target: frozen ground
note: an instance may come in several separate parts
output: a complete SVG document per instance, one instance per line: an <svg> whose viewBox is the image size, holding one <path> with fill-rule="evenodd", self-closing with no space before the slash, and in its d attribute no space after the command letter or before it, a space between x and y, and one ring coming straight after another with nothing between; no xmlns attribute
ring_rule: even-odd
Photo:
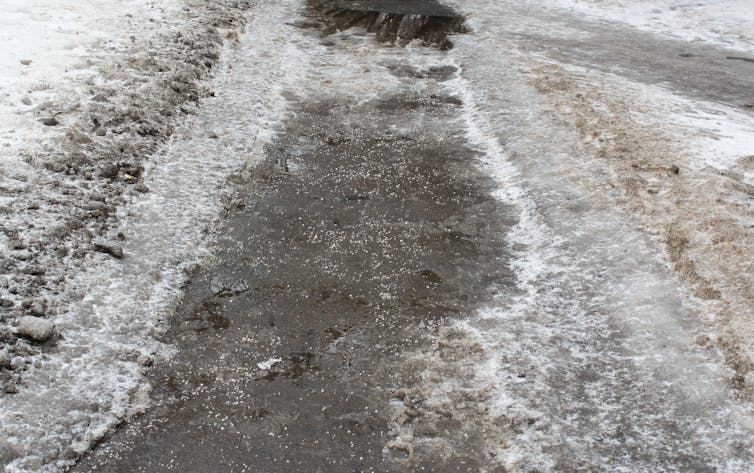
<svg viewBox="0 0 754 473"><path fill-rule="evenodd" d="M407 50L381 49L363 34L345 34L319 44L291 24L312 28L299 14L303 2L128 1L112 5L97 1L68 3L0 1L0 39L11 46L0 53L0 266L0 311L0 458L11 472L64 469L124 418L149 406L148 366L161 366L174 349L161 341L189 270L208 256L207 227L230 206L231 176L250 174L306 89L313 96L342 81L354 86L322 97L348 101L353 125L365 120L359 110L389 92L448 94L461 99L457 117L442 121L482 155L478 170L497 180L499 205L515 209L518 223L504 234L517 277L514 287L490 288L498 296L481 310L417 331L428 343L404 354L388 371L418 373L383 410L390 413L387 451L416 452L416 459L456 455L464 433L483 431L484 462L514 471L691 471L748 472L753 464L751 400L754 396L753 236L754 123L751 74L752 22L746 0L685 3L667 0L649 2L456 0L473 31L453 38L457 47L447 54L412 44ZM17 318L30 313L55 323L57 335L41 346L17 335ZM431 424L449 415L460 427L444 436L420 435L419 425ZM269 352L254 358L262 370L289 354ZM452 80L433 84L431 71L457 70ZM306 146L291 161L291 172L306 168ZM59 124L47 127L39 121L55 117ZM418 74L412 89L405 84L411 73ZM341 343L364 343L350 334ZM420 135L424 120L410 123Z"/></svg>

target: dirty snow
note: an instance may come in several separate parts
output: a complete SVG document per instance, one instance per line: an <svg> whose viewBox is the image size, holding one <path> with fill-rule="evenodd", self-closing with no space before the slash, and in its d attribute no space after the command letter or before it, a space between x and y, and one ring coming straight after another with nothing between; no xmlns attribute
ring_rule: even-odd
<svg viewBox="0 0 754 473"><path fill-rule="evenodd" d="M494 65L474 60L478 44L458 38L459 47L450 54L466 65L463 76L449 85L463 98L469 137L486 155L482 164L500 183L499 199L520 209L519 222L508 235L520 293L499 296L495 305L454 326L467 336L467 345L481 344L486 354L471 377L481 393L493 386L495 392L487 402L489 414L484 428L491 428L502 419L511 426L490 442L489 448L509 471L560 471L583 468L599 471L684 471L703 464L716 471L747 472L754 461L754 444L739 440L750 437L754 424L745 404L738 403L726 384L729 373L720 354L708 347L713 328L704 320L705 308L688 302L688 295L658 257L654 242L635 229L630 216L593 197L594 188L577 164L580 143L564 129L535 121L542 111L533 109L539 101L525 83L506 73L507 95L493 102L484 91L494 86L486 73L513 69L500 57Z"/></svg>
<svg viewBox="0 0 754 473"><path fill-rule="evenodd" d="M216 91L199 114L177 129L170 143L146 162L144 183L151 191L118 209L119 225L107 234L115 242L120 231L129 237L122 243L125 259L118 261L102 253L89 255L80 273L68 275L64 297L72 301L53 321L62 336L54 350L35 354L16 395L3 397L0 413L0 438L7 439L20 456L5 469L10 472L53 472L66 467L126 417L147 407L149 387L143 380L143 368L170 354L170 348L155 340L178 297L187 273L206 253L207 224L219 215L231 190L226 179L258 159L261 147L273 134L274 125L284 114L285 101L277 93L287 80L295 80L306 61L295 46L287 43L289 5L263 5L249 24L239 50L226 49L226 57L217 65L220 72L212 85ZM75 19L97 22L104 28L108 23L80 13L96 5L83 3ZM47 67L62 67L80 59L72 54ZM93 10L121 14L122 10L101 7ZM68 7L61 6L48 10L63 15ZM19 79L12 86L24 88ZM50 93L66 90L64 85ZM111 31L111 37L118 37L118 31Z"/></svg>
<svg viewBox="0 0 754 473"><path fill-rule="evenodd" d="M0 148L4 168L10 161L16 165L15 154L29 151L29 147L58 130L41 126L35 111L46 102L65 100L65 96L85 88L87 79L96 77L97 60L131 42L131 36L143 37L159 27L160 23L152 20L174 17L181 4L179 0L127 0L116 2L100 0L85 0L74 2L62 2L50 0L3 0L0 4L0 42L3 46L0 62Z"/></svg>

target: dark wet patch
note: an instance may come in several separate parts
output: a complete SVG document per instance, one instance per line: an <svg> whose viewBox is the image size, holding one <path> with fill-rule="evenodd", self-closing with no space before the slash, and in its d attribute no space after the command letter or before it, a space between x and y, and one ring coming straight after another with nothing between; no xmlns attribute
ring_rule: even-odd
<svg viewBox="0 0 754 473"><path fill-rule="evenodd" d="M186 320L186 328L198 332L203 332L208 330L221 331L227 329L230 325L230 320L222 314L223 310L222 304L213 300L205 300L200 303L196 309L192 317Z"/></svg>
<svg viewBox="0 0 754 473"><path fill-rule="evenodd" d="M447 35L466 32L463 18L452 9L433 0L372 0L358 1L336 0L310 0L309 4L318 13L324 24L324 32L329 33L356 27L362 27L375 34L380 42L390 42L404 45L413 40L421 39L428 45L435 45L442 49L450 49L453 45Z"/></svg>
<svg viewBox="0 0 754 473"><path fill-rule="evenodd" d="M139 422L158 426L153 433L129 438L116 471L157 470L169 460L190 471L243 471L243 464L253 471L285 472L298 471L407 471L383 450L389 439L390 388L422 374L401 372L400 356L426 342L427 326L467 314L490 299L489 287L513 284L502 237L514 220L490 194L493 183L473 166L476 153L466 145L456 117L460 103L455 97L414 93L410 78L404 88L359 105L345 99L301 101L247 181L239 181L237 196L243 202L229 211L212 266L196 271L165 341L180 347L174 365L154 373L155 396L165 407ZM457 471L480 446L460 439L459 451L437 459L427 452L414 451L410 457L430 471ZM286 172L287 156L295 156L306 164L307 173ZM267 368L262 360L281 359Z"/></svg>
<svg viewBox="0 0 754 473"><path fill-rule="evenodd" d="M223 330L227 329L230 325L229 319L221 315L217 314L213 314L208 317L208 321L211 323L212 327L216 330Z"/></svg>
<svg viewBox="0 0 754 473"><path fill-rule="evenodd" d="M377 104L377 107L382 110L389 111L413 110L428 109L449 105L456 106L462 105L462 100L454 96L443 94L432 94L428 95L418 94L407 94L399 96L382 98ZM404 135L403 140L410 140L414 137Z"/></svg>

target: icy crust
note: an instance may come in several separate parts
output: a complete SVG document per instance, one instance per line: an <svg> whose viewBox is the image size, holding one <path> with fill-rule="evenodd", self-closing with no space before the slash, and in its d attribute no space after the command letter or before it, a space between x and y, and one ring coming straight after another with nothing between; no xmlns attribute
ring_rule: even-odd
<svg viewBox="0 0 754 473"><path fill-rule="evenodd" d="M754 18L751 13L753 4L748 0L706 0L691 2L683 0L635 0L631 1L613 0L538 0L539 4L577 12L584 16L625 23L637 28L667 37L678 38L693 42L699 41L718 45L754 54Z"/></svg>
<svg viewBox="0 0 754 473"><path fill-rule="evenodd" d="M620 202L637 215L644 227L657 236L664 246L671 264L694 295L704 300L714 317L718 336L715 341L724 351L727 363L735 370L731 380L742 395L754 400L754 346L751 342L754 333L752 301L754 297L754 234L749 230L754 222L754 215L750 204L754 189L752 178L753 165L754 121L747 115L720 104L684 99L660 88L637 84L608 74L597 74L558 64L532 61L526 67L535 86L546 95L559 115L574 124L586 149L598 159L605 159L604 169L611 174L611 180L622 192Z"/></svg>
<svg viewBox="0 0 754 473"><path fill-rule="evenodd" d="M482 9L489 18L507 18L511 23L484 23L482 34L494 31L497 36L484 39L509 52L508 61L545 97L554 113L550 119L567 123L578 135L584 158L576 165L589 168L597 180L618 190L615 203L631 211L645 230L661 243L670 263L694 295L705 301L717 327L714 343L723 349L729 366L735 370L731 380L741 394L754 400L754 312L751 302L754 298L754 245L752 205L754 165L754 124L746 94L726 94L724 86L709 95L693 92L694 77L673 84L673 67L661 74L664 78L659 84L647 76L648 71L620 61L607 68L603 62L589 64L596 59L579 60L569 53L562 54L560 44L578 44L587 36L583 44L606 44L602 49L613 51L609 41L618 37L640 40L652 54L684 51L684 43L677 43L669 50L662 49L663 40L653 40L640 33L626 35L626 28L614 35L603 32L588 36L604 27L593 19L587 21L535 6L519 9L516 2L465 1L460 3L471 12ZM537 27L543 32L534 40L520 41L523 31ZM619 46L614 55L641 58L644 53L632 54ZM748 84L730 85L729 90L745 91ZM720 12L719 18L727 18L728 13ZM564 64L573 60L578 66ZM605 55L598 61L610 61ZM692 52L694 45L685 43Z"/></svg>
<svg viewBox="0 0 754 473"><path fill-rule="evenodd" d="M663 256L663 240L644 233L630 212L622 211L623 193L610 185L610 169L591 161L589 148L574 130L550 113L550 104L518 74L520 57L504 55L494 26L504 14L485 2L463 2L469 10L486 12L469 18L475 36L453 38L456 43L446 66L459 67L457 79L447 82L450 91L462 100L469 141L483 154L480 165L499 182L498 200L519 210L519 220L507 236L518 281L517 289L490 288L498 293L495 303L464 319L443 327L428 327L436 341L405 357L405 363L419 373L420 383L396 389L391 405L389 451L404 451L410 461L417 451L446 454L453 439L428 436L421 426L434 422L453 422L459 436L484 432L486 459L510 472L549 471L683 472L692 471L749 472L754 461L753 420L748 403L738 401L729 381L733 374L715 345L716 333L704 303L691 296Z"/></svg>
<svg viewBox="0 0 754 473"><path fill-rule="evenodd" d="M298 2L290 1L257 6L241 42L223 60L211 59L212 68L221 71L211 85L214 95L206 98L206 107L198 108L195 116L175 129L170 143L148 158L138 155L141 171L130 185L122 165L110 181L93 176L89 184L103 194L112 215L100 231L90 218L81 233L102 233L99 238L122 249L122 260L112 254L91 251L81 237L82 255L61 259L41 246L36 257L46 264L47 275L54 272L66 278L55 284L48 281L46 316L56 324L56 338L49 344L38 348L6 332L14 360L20 359L19 369L3 369L3 374L14 383L17 393L5 395L0 403L0 434L3 459L10 462L6 472L48 472L64 470L127 416L146 408L149 389L141 371L171 352L156 339L180 294L186 271L207 255L203 245L209 223L218 216L230 198L226 179L259 157L260 149L274 133L274 125L284 114L285 102L278 93L306 67L306 58L288 39L290 35L286 22L295 12ZM242 9L219 10L225 4L215 2L210 8L218 11L192 9L196 14L189 23L206 21L240 25ZM145 101L139 113L146 113L163 99L155 85L156 103ZM153 143L134 141L146 151L168 137L158 136ZM151 191L144 193L119 192L141 184ZM80 177L74 173L64 175L69 182L80 184ZM209 35L220 53L220 33ZM117 92L111 100L127 101L131 98ZM236 29L227 29L226 33L235 45ZM181 34L189 43L199 38L186 32ZM193 87L203 87L200 76Z"/></svg>
<svg viewBox="0 0 754 473"><path fill-rule="evenodd" d="M2 148L0 202L0 267L0 340L14 359L21 357L25 362L0 369L0 381L5 391L22 390L23 373L40 349L17 338L14 326L19 316L28 315L53 319L67 305L66 282L89 253L100 250L118 258L122 242L107 232L118 223L117 209L131 196L150 192L143 181L144 159L171 136L175 126L194 110L200 98L211 94L207 81L219 57L225 35L235 39L248 2L215 2L210 5L185 6L181 3L166 3L168 8L159 8L153 3L130 2L109 12L101 3L88 2L83 6L69 8L38 2L35 15L53 17L39 24L47 28L50 40L98 25L83 38L75 54L62 55L59 63L50 59L59 55L53 44L51 54L38 59L45 77L24 70L20 76L4 73L3 84L11 89L26 86L32 103L44 100L40 105L20 113L15 132ZM82 62L86 67L56 74L49 71ZM22 51L31 54L45 48L32 45ZM58 14L67 29L53 27ZM112 41L94 41L110 32ZM35 70L34 56L26 67ZM18 15L29 10L9 8ZM55 119L46 125L38 121ZM58 329L60 338L67 335Z"/></svg>

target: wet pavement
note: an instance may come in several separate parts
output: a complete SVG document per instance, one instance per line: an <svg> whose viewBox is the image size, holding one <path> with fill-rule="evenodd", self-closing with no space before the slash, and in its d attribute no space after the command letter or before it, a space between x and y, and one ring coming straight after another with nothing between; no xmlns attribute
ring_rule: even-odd
<svg viewBox="0 0 754 473"><path fill-rule="evenodd" d="M362 28L325 35L307 17L290 41L315 56L304 82L281 91L287 102L286 116L256 162L237 181L234 202L218 233L214 256L193 273L164 341L177 348L175 359L150 371L155 406L123 427L80 462L76 472L189 471L203 472L506 471L648 471L654 465L673 471L710 471L729 460L732 470L751 461L751 449L729 397L718 362L694 340L705 328L686 305L672 276L655 259L654 250L621 212L573 175L583 166L572 136L535 113L536 101L521 92L519 72L503 58L495 58L494 29L479 37L484 44L460 52L454 61L436 47L381 45ZM730 103L742 103L752 82L741 71L746 61L728 61L715 82L679 43L657 40L654 53L632 55L629 43L610 47L573 38L556 43L521 16L504 39L575 65L592 64L650 83L668 83L687 74L693 78L675 85L682 94ZM503 141L522 174L501 163ZM609 27L594 25L593 39L610 35ZM695 54L717 54L721 51L699 45ZM641 33L611 32L640 39ZM493 130L484 118L495 117Z"/></svg>
<svg viewBox="0 0 754 473"><path fill-rule="evenodd" d="M401 356L429 344L432 333L448 319L463 317L488 300L496 289L513 285L502 238L514 220L490 194L493 183L476 168L477 153L468 147L458 117L459 99L442 94L414 90L417 77L437 85L455 75L453 67L420 70L388 64L379 67L394 82L378 88L380 95L368 101L335 94L319 101L291 95L291 116L245 181L238 184L236 204L222 227L214 261L194 274L165 341L178 347L178 354L169 367L154 369L156 407L121 431L82 462L75 471L263 471L268 472L313 471L343 472L364 471L477 471L486 460L480 439L467 435L443 456L431 457L390 443L395 403L410 402L401 389L423 374L409 369ZM450 415L426 427L428 437L458 436L458 423Z"/></svg>

